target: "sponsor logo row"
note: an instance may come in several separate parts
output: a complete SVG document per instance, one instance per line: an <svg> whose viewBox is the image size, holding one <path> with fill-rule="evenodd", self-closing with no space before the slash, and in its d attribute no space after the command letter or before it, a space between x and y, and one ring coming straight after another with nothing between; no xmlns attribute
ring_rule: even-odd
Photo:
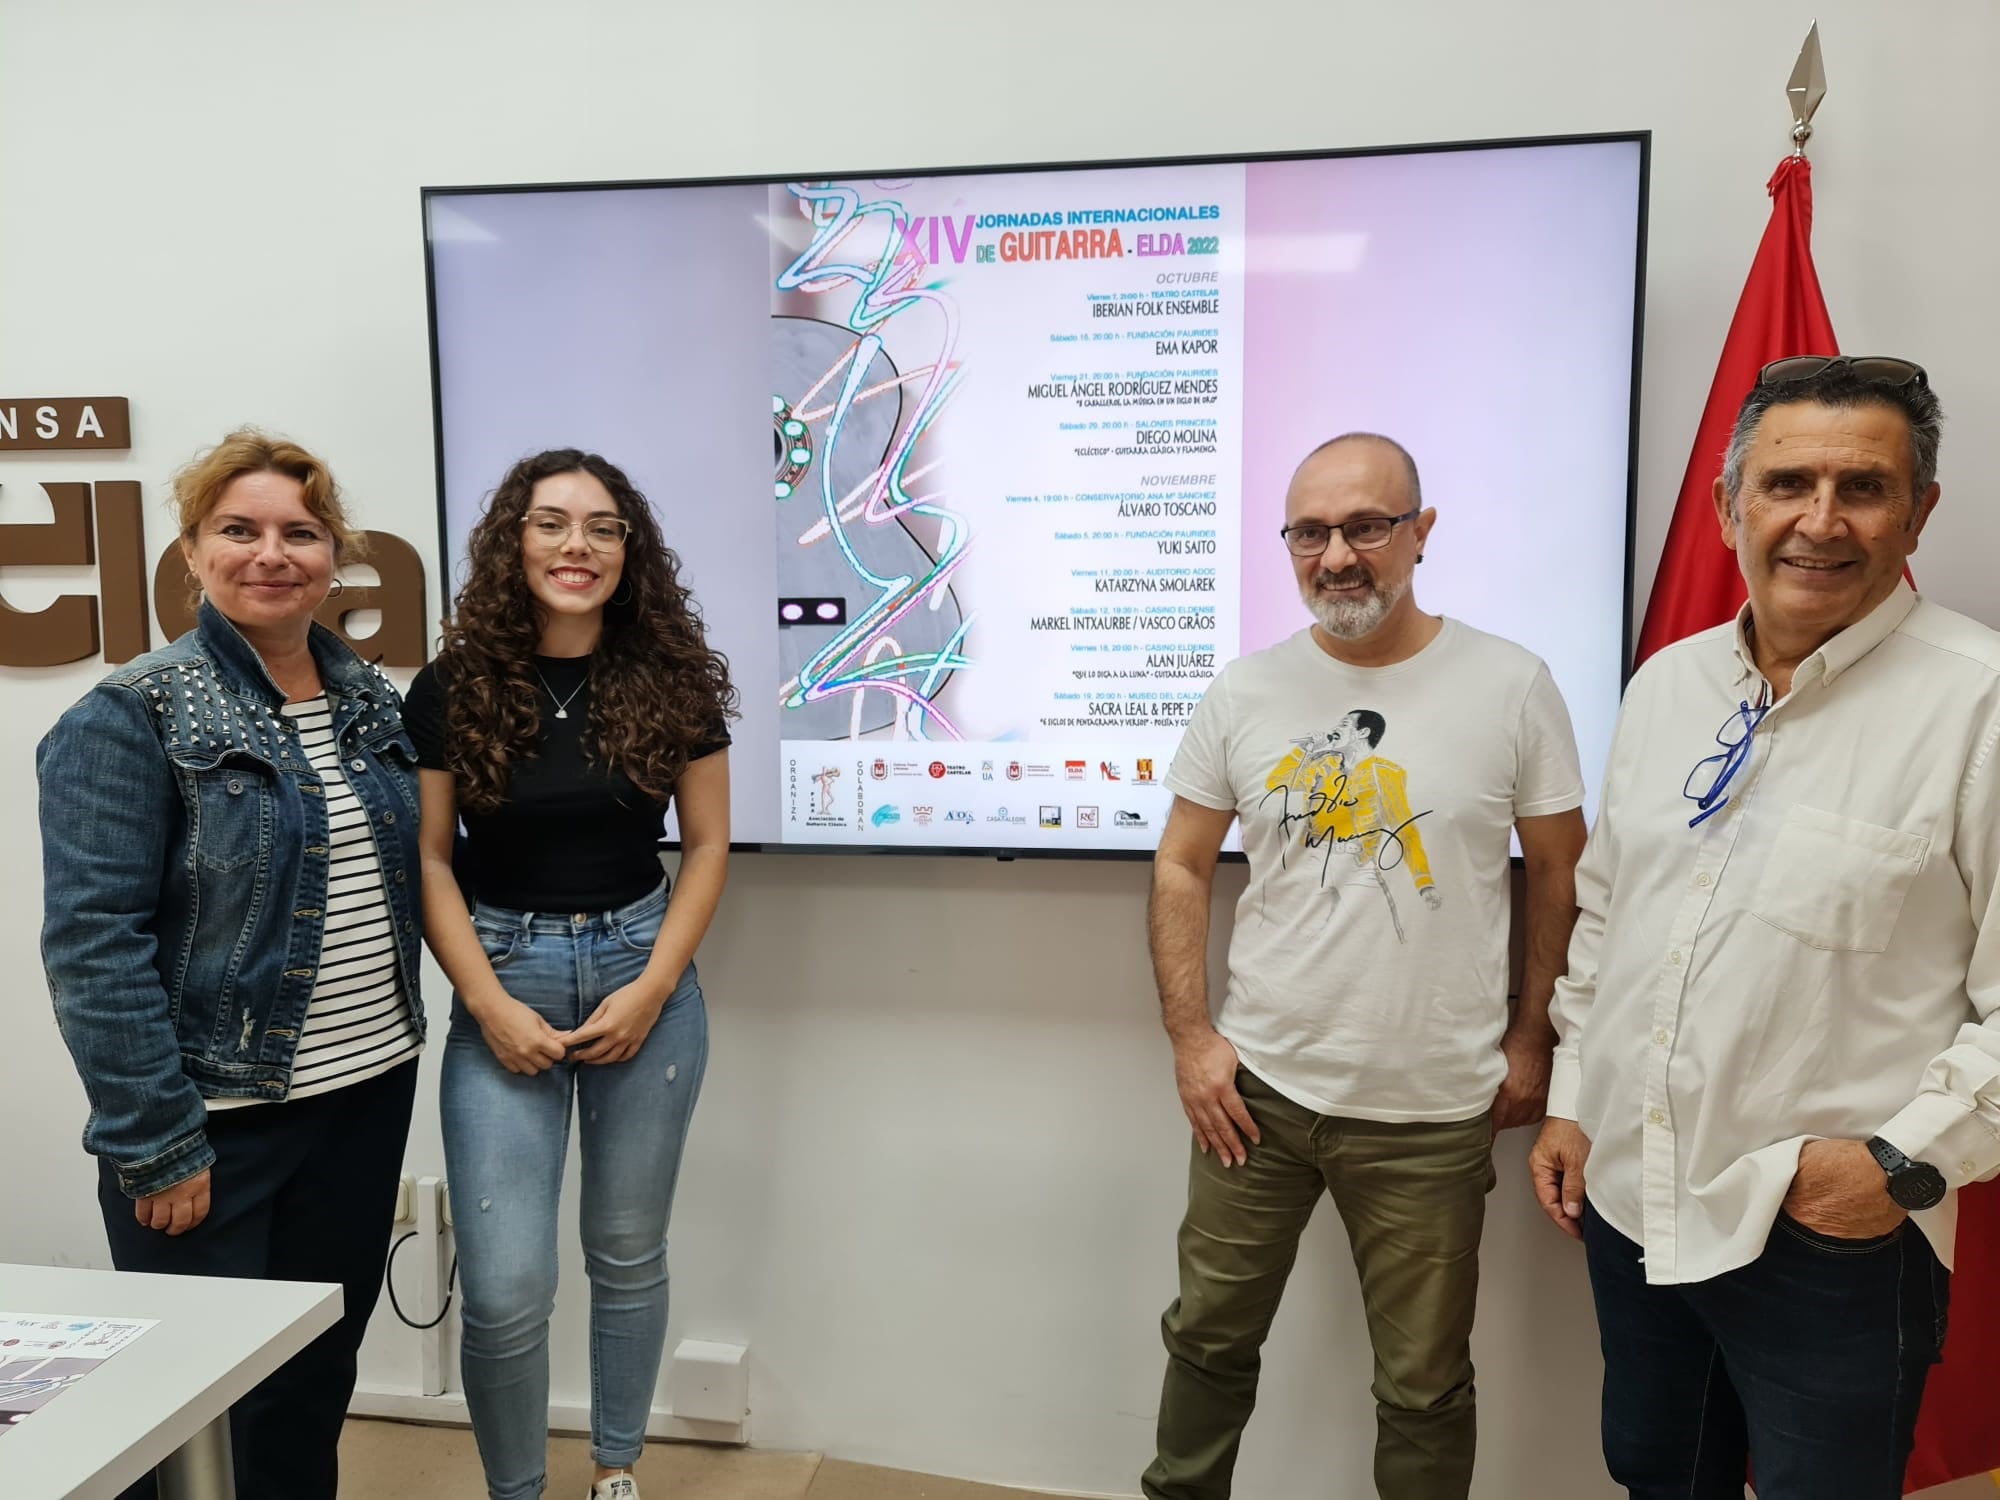
<svg viewBox="0 0 2000 1500"><path fill-rule="evenodd" d="M922 779L941 781L951 778L972 777L989 782L1000 780L1015 782L1058 779L1074 782L1093 781L1156 785L1155 757L1140 757L1128 764L1111 760L1066 759L1037 761L981 759L977 762L945 759L908 759L877 757L867 763L871 780Z"/></svg>
<svg viewBox="0 0 2000 1500"><path fill-rule="evenodd" d="M1151 826L1147 817L1138 811L1114 808L1107 823L1100 805L1079 805L1069 809L1059 804L1036 804L1032 817L1026 808L1015 810L1003 805L980 817L965 809L940 810L931 804L912 804L908 810L907 821L917 827L984 824L1024 827L1031 823L1042 830L1061 830L1067 816L1077 830L1092 831L1108 826L1121 831L1143 830ZM905 808L892 802L878 805L868 819L872 826L879 829L906 822Z"/></svg>

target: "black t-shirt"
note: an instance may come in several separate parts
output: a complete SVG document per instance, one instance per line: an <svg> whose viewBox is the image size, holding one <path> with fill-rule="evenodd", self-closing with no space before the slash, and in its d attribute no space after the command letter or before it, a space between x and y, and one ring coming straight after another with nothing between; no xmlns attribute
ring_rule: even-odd
<svg viewBox="0 0 2000 1500"><path fill-rule="evenodd" d="M515 910L572 913L612 910L642 898L662 882L658 847L668 803L645 794L619 769L608 770L585 755L591 699L588 658L534 657L542 681L541 728L535 756L519 758L511 767L506 803L496 812L482 813L459 806L466 837L461 873L482 902ZM449 686L435 661L418 672L402 711L424 769L449 770L445 753ZM690 750L690 761L720 751L731 743L725 726L718 721L708 740Z"/></svg>

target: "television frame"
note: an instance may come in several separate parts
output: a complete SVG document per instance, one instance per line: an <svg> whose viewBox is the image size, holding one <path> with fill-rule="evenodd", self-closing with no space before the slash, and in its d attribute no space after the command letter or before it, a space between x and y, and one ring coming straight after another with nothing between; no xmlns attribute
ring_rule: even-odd
<svg viewBox="0 0 2000 1500"><path fill-rule="evenodd" d="M1603 144L1635 144L1639 151L1637 191L1620 635L1620 692L1631 677L1638 466L1650 194L1651 130L1625 131L1239 153L798 172L668 178L425 186L420 191L431 390L440 586L448 606L455 592L447 512L441 364L438 333L436 270L430 219L433 200L475 195L637 190L684 187L768 186L786 182L887 178L892 179L1264 163ZM1152 850L975 846L797 843L731 840L731 852L972 857L1010 862L1018 858L1151 861ZM1222 860L1234 863L1246 860L1240 851L1223 851ZM662 837L661 848L678 849L678 840Z"/></svg>

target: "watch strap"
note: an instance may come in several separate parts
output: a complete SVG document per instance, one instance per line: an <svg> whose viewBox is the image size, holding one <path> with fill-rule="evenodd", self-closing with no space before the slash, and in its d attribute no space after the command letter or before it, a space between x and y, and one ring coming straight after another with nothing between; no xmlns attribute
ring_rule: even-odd
<svg viewBox="0 0 2000 1500"><path fill-rule="evenodd" d="M1892 1176L1907 1169L1914 1164L1900 1149L1878 1135L1869 1139L1866 1144L1872 1156L1885 1173Z"/></svg>

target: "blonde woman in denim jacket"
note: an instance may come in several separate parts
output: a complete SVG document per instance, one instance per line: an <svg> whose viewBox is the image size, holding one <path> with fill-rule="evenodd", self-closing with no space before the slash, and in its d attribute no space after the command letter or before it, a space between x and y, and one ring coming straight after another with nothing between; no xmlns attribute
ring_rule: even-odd
<svg viewBox="0 0 2000 1500"><path fill-rule="evenodd" d="M195 630L110 674L63 716L38 747L45 900L43 956L56 1013L91 1107L83 1145L98 1160L100 1203L119 1270L339 1282L345 1316L232 1409L232 1447L240 1500L335 1500L338 1436L355 1380L356 1352L380 1288L424 1028L418 985L418 822L414 756L391 685L313 617L357 547L326 465L295 444L247 431L232 434L175 478L182 552L203 597ZM126 1493L151 1496L150 1478Z"/></svg>

